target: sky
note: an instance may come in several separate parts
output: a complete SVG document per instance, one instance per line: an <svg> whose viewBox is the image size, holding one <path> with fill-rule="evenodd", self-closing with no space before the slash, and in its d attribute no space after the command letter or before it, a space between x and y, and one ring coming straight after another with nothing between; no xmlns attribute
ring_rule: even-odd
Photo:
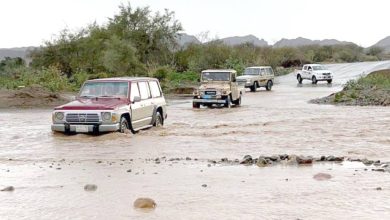
<svg viewBox="0 0 390 220"><path fill-rule="evenodd" d="M361 46L367 47L390 35L389 20L390 0L384 0L130 0L0 0L0 48L4 48L42 45L44 41L54 39L59 32L65 28L76 31L95 21L99 24L103 24L118 11L118 6L129 2L134 7L143 6L149 6L152 11L162 11L168 9L175 12L175 16L182 24L185 33L197 36L204 36L206 32L209 39L252 34L273 44L282 38L290 38L303 37L315 40L330 39L336 39L346 41L351 41Z"/></svg>

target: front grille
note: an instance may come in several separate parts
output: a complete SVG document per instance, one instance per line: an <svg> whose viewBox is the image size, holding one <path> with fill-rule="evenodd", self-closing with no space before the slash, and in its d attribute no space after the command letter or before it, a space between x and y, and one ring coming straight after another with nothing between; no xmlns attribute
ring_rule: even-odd
<svg viewBox="0 0 390 220"><path fill-rule="evenodd" d="M205 95L216 95L216 91L205 91Z"/></svg>
<svg viewBox="0 0 390 220"><path fill-rule="evenodd" d="M66 114L66 121L69 123L95 123L99 122L99 115L96 113L70 113Z"/></svg>
<svg viewBox="0 0 390 220"><path fill-rule="evenodd" d="M331 74L329 73L323 73L324 76L329 76Z"/></svg>

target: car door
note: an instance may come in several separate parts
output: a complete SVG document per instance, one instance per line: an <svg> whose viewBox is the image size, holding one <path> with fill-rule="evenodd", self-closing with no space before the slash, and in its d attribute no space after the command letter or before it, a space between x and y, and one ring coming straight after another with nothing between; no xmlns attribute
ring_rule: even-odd
<svg viewBox="0 0 390 220"><path fill-rule="evenodd" d="M265 86L266 82L266 75L267 73L265 68L261 68L260 71L260 86Z"/></svg>
<svg viewBox="0 0 390 220"><path fill-rule="evenodd" d="M307 79L309 76L308 70L308 66L307 65L303 67L302 76L302 78Z"/></svg>
<svg viewBox="0 0 390 220"><path fill-rule="evenodd" d="M154 111L154 106L152 102L152 99L149 86L148 81L144 80L146 81L139 81L138 83L141 99L140 103L141 105L141 110L142 120L139 124L143 127L149 125L151 125Z"/></svg>
<svg viewBox="0 0 390 220"><path fill-rule="evenodd" d="M140 94L138 84L137 82L132 82L131 84L130 95L131 107L130 105L131 113L131 121L133 128L134 129L138 129L136 128L142 127L142 118L143 120L141 101L139 100L135 101L135 97L139 97L140 99Z"/></svg>
<svg viewBox="0 0 390 220"><path fill-rule="evenodd" d="M234 101L238 99L239 97L238 90L238 86L236 77L236 73L231 73L231 83L229 84L231 84L230 88L231 86L232 101Z"/></svg>

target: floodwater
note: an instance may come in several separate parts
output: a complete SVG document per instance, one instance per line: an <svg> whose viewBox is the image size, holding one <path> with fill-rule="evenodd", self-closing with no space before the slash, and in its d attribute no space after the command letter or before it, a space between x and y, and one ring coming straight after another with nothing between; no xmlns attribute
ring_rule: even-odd
<svg viewBox="0 0 390 220"><path fill-rule="evenodd" d="M260 89L255 93L247 92L243 98L241 107L192 109L191 99L169 99L168 118L164 127L141 131L135 135L114 133L96 136L81 134L69 136L50 132L51 109L18 110L14 109L0 109L0 188L10 185L15 187L15 192L0 192L0 219L225 219L390 219L390 173L366 171L364 165L349 163L321 163L308 166L292 166L280 165L262 168L254 166L209 165L208 160L217 160L221 158L240 159L247 154L257 157L261 155L292 154L311 156L332 155L390 161L390 109L385 107L352 107L309 104L308 100L325 96L340 90L344 82L379 69L390 68L390 62L368 62L351 64L333 64L328 67L335 72L335 80L331 86L323 82L313 85L308 80L299 86L292 74L278 78L271 92ZM137 197L151 197L157 202L157 209L145 212L133 209L132 204ZM315 181L312 176L320 172L331 174L333 179L325 181ZM83 188L85 184L96 184L99 188L94 192L86 192ZM170 158L187 158L192 160L169 161ZM159 164L153 160L157 157L162 158Z"/></svg>

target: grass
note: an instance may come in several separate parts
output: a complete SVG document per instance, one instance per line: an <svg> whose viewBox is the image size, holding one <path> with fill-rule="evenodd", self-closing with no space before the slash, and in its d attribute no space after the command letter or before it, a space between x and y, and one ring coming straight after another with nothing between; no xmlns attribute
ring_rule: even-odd
<svg viewBox="0 0 390 220"><path fill-rule="evenodd" d="M356 80L351 80L347 83L342 91L335 94L333 100L334 103L340 103L360 105L390 105L390 70L380 70L382 71L377 71L370 74L365 77L362 77Z"/></svg>

